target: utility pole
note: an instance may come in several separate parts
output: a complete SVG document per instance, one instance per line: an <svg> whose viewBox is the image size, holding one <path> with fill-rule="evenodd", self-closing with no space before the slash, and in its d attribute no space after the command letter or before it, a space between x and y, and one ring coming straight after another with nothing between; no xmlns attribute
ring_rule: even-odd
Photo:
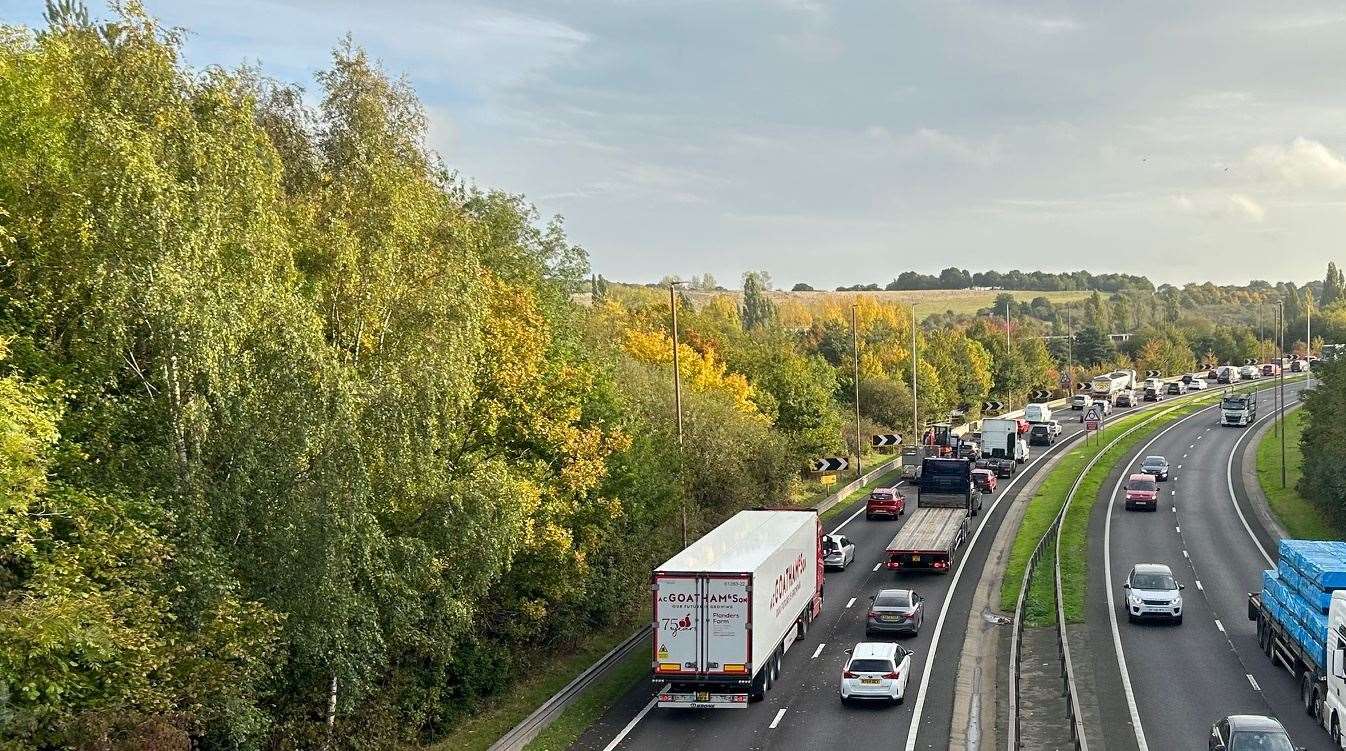
<svg viewBox="0 0 1346 751"><path fill-rule="evenodd" d="M669 286L672 335L673 375L678 446L680 454L683 444L683 420L681 400L679 361L679 336L677 318L677 303L675 291L676 286L685 283L680 281L670 281ZM681 516L682 538L683 547L686 548L688 543L688 520L685 493L685 489L681 501Z"/></svg>
<svg viewBox="0 0 1346 751"><path fill-rule="evenodd" d="M1006 335L1006 351L1007 365L1011 355L1010 350L1011 346L1010 337L1010 307L1012 300L1012 296L1011 299L1006 301L1005 315ZM1007 408L1012 411L1013 407L1012 392L1006 391Z"/></svg>
<svg viewBox="0 0 1346 751"><path fill-rule="evenodd" d="M917 382L917 367L916 310L915 304L911 303L911 310L912 321L911 328L911 354L912 376L912 407L913 421L912 434L915 440L919 440L920 433L918 415Z"/></svg>
<svg viewBox="0 0 1346 751"><path fill-rule="evenodd" d="M1279 433L1281 453L1281 476L1282 488L1286 487L1286 460L1284 414L1284 369L1281 367L1278 382L1279 405L1276 418L1279 423ZM1279 312L1278 316L1282 354L1284 349L1284 325L1283 302L1279 305Z"/></svg>
<svg viewBox="0 0 1346 751"><path fill-rule="evenodd" d="M853 346L854 380L854 390L857 446L856 461L856 478L862 477L862 461L861 456L863 449L861 438L860 410L858 356L859 356L858 346L857 305L852 303L851 310L851 315Z"/></svg>
<svg viewBox="0 0 1346 751"><path fill-rule="evenodd" d="M1068 332L1067 336L1068 348L1067 366L1066 368L1069 384L1066 388L1069 394L1074 384L1073 373L1073 311L1067 310L1068 324Z"/></svg>
<svg viewBox="0 0 1346 751"><path fill-rule="evenodd" d="M1306 307L1307 317L1306 348L1306 363L1308 388L1312 388L1312 369L1311 365L1312 353L1312 318L1313 294L1311 289L1307 289L1306 295L1307 299L1307 303Z"/></svg>

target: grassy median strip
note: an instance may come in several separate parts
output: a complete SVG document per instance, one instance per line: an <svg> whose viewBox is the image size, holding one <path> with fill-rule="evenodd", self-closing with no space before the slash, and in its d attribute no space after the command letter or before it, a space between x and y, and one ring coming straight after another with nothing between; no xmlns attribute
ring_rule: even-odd
<svg viewBox="0 0 1346 751"><path fill-rule="evenodd" d="M1300 441L1305 425L1304 409L1297 409L1285 415L1286 435L1285 439L1286 481L1284 488L1281 483L1281 441L1275 430L1268 430L1261 439L1256 450L1256 462L1258 481L1268 501L1271 511L1284 527L1292 539L1342 539L1345 535L1313 504L1298 493L1297 484L1302 475L1302 456Z"/></svg>

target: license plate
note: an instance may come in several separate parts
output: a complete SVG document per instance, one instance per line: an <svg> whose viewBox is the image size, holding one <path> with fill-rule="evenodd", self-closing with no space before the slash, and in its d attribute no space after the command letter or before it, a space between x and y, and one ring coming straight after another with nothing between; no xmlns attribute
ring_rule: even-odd
<svg viewBox="0 0 1346 751"><path fill-rule="evenodd" d="M922 561L922 557L918 555L916 556L912 556L910 560L914 563L919 563Z"/></svg>
<svg viewBox="0 0 1346 751"><path fill-rule="evenodd" d="M710 692L696 692L696 701L701 702L708 702L710 699Z"/></svg>
<svg viewBox="0 0 1346 751"><path fill-rule="evenodd" d="M889 616L885 615L880 617L880 620L886 622L896 622L900 619L895 616Z"/></svg>
<svg viewBox="0 0 1346 751"><path fill-rule="evenodd" d="M877 678L862 678L860 683L867 685L878 685L881 681Z"/></svg>

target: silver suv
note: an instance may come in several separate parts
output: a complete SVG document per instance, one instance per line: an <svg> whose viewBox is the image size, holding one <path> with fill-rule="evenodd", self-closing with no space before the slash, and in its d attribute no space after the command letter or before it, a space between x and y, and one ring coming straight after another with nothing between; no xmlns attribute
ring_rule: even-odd
<svg viewBox="0 0 1346 751"><path fill-rule="evenodd" d="M1167 619L1179 624L1182 620L1183 604L1181 591L1186 587L1175 580L1169 567L1163 564L1142 563L1134 565L1123 586L1125 593L1125 605L1129 622L1150 618Z"/></svg>

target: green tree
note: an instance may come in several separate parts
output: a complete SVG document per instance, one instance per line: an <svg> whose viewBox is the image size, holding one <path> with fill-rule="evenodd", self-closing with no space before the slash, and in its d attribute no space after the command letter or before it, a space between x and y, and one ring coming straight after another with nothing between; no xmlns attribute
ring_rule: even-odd
<svg viewBox="0 0 1346 751"><path fill-rule="evenodd" d="M1343 284L1342 273L1333 261L1329 261L1318 303L1323 307L1327 307L1343 297Z"/></svg>
<svg viewBox="0 0 1346 751"><path fill-rule="evenodd" d="M1092 326L1087 326L1076 331L1074 338L1073 352L1075 360L1086 365L1096 365L1111 359L1115 351L1112 341L1105 333Z"/></svg>
<svg viewBox="0 0 1346 751"><path fill-rule="evenodd" d="M741 314L744 330L750 330L767 327L774 323L776 316L775 305L766 293L770 281L763 272L746 272L743 278L743 299Z"/></svg>

